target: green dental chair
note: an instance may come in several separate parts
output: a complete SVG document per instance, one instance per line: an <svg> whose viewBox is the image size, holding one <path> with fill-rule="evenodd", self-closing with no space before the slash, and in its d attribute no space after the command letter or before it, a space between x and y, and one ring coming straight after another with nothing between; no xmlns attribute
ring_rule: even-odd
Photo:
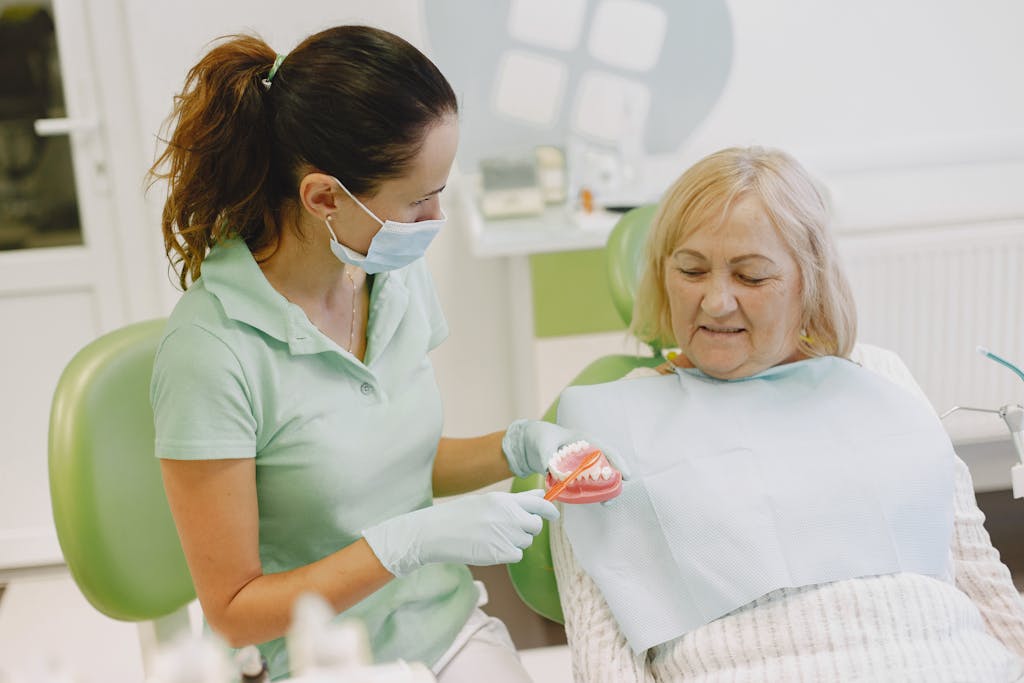
<svg viewBox="0 0 1024 683"><path fill-rule="evenodd" d="M656 210L656 205L647 205L633 209L622 216L610 233L606 248L610 293L614 306L627 326L632 319L633 301L640 274L639 270L643 247ZM525 552L521 561L508 567L512 583L520 597L528 606L541 615L553 621L564 623L550 551L548 524L545 520L543 530ZM651 356L611 355L602 357L590 363L572 380L571 385L586 385L618 380L636 368L657 366L664 361L659 348L651 348ZM511 490L515 492L544 487L543 476L538 474L530 477L514 479ZM544 420L555 422L558 402L557 398L543 416Z"/></svg>
<svg viewBox="0 0 1024 683"><path fill-rule="evenodd" d="M70 360L57 384L50 414L48 460L53 515L60 546L73 578L86 599L103 614L122 621L138 622L145 666L155 647L189 628L188 605L196 596L164 493L158 461L154 456L154 430L148 390L154 357L165 321L161 319L131 324L102 336L85 346Z"/></svg>

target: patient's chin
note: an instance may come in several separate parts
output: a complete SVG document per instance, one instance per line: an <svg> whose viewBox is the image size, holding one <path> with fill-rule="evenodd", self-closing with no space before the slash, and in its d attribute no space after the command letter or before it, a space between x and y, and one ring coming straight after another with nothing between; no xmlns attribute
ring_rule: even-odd
<svg viewBox="0 0 1024 683"><path fill-rule="evenodd" d="M622 480L621 473L613 467L602 452L595 464L589 467L572 481L568 483L564 489L555 499L561 502L575 504L595 503L609 500L619 495L622 490ZM578 441L564 446L557 451L550 462L546 482L548 488L565 479L591 454L597 449L586 441Z"/></svg>

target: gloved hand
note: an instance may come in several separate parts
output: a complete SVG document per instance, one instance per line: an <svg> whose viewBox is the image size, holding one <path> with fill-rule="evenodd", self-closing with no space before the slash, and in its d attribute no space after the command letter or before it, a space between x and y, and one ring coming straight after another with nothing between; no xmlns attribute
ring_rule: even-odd
<svg viewBox="0 0 1024 683"><path fill-rule="evenodd" d="M428 563L452 562L481 566L519 562L522 558L524 549L532 544L534 537L544 528L542 519L553 520L558 518L559 512L553 504L543 499L543 491L538 489L519 493L495 492L467 496L397 516L363 531L363 535L382 564L395 576L403 576Z"/></svg>
<svg viewBox="0 0 1024 683"><path fill-rule="evenodd" d="M612 466L622 474L623 479L629 479L629 472L622 460L605 446L585 435L545 421L520 419L514 422L508 427L502 441L502 449L514 474L519 477L526 477L533 473L546 473L549 462L558 448L568 443L581 440L587 441L602 451Z"/></svg>

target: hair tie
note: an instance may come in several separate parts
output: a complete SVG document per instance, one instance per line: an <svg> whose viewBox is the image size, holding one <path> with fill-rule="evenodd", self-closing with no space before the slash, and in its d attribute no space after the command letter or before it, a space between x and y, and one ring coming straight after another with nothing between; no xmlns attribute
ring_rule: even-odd
<svg viewBox="0 0 1024 683"><path fill-rule="evenodd" d="M262 79L261 82L265 89L269 90L272 84L272 80L278 71L280 66L287 55L281 54L277 54L276 58L266 78Z"/></svg>

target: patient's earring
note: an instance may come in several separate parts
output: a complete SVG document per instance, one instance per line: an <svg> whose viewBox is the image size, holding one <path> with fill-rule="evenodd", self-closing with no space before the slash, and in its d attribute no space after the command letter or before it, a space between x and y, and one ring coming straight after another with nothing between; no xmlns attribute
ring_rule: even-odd
<svg viewBox="0 0 1024 683"><path fill-rule="evenodd" d="M806 328L801 328L800 333L800 337L801 341L809 344L813 342L813 338L808 336Z"/></svg>

